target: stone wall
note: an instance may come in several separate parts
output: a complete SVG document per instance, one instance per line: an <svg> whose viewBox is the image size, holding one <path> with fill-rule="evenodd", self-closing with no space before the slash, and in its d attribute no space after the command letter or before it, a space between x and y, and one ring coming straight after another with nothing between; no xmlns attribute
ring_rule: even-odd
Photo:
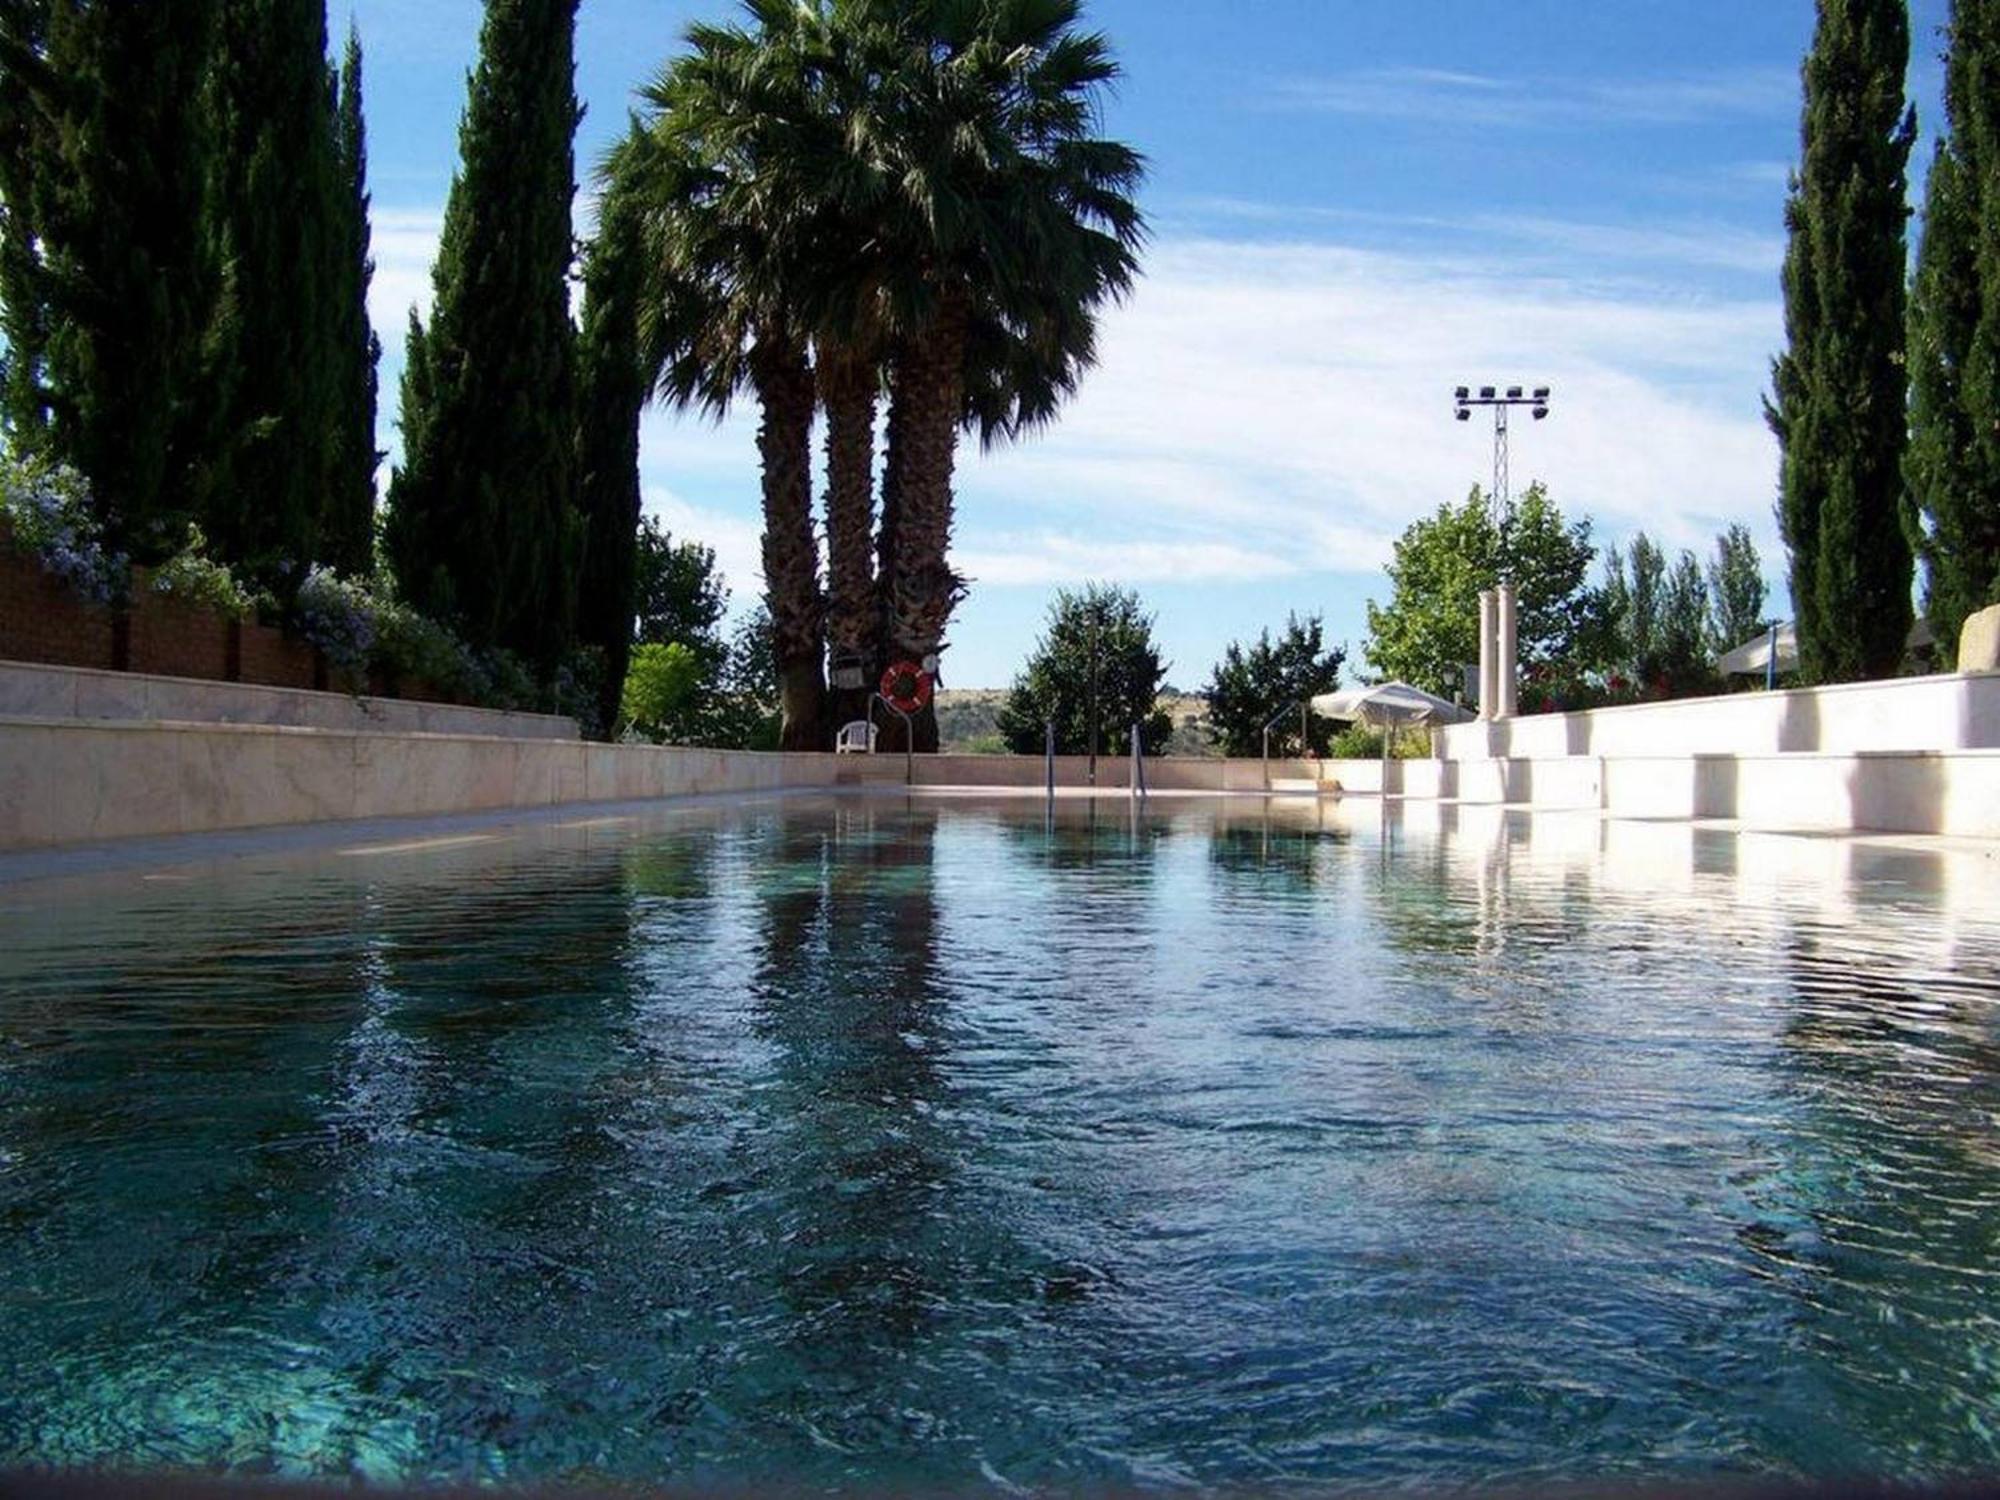
<svg viewBox="0 0 2000 1500"><path fill-rule="evenodd" d="M144 720L181 723L257 724L358 731L467 734L510 738L576 740L581 737L575 721L566 717L310 690L311 657L306 653L305 687L281 688L246 682L221 682L0 661L0 716L21 718ZM248 626L242 642L246 657L255 638Z"/></svg>

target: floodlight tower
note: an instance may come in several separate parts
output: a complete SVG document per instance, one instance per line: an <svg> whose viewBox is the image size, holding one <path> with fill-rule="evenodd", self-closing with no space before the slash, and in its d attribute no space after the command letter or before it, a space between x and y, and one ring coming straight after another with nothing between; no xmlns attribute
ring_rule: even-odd
<svg viewBox="0 0 2000 1500"><path fill-rule="evenodd" d="M1491 385L1479 387L1476 394L1470 386L1460 386L1455 390L1456 420L1468 422L1475 407L1490 407L1494 414L1494 451L1492 488L1489 494L1489 505L1496 515L1503 515L1511 502L1509 461L1509 415L1515 407L1529 407L1534 421L1544 421L1550 414L1551 388L1543 384L1529 391L1518 385L1501 390Z"/></svg>

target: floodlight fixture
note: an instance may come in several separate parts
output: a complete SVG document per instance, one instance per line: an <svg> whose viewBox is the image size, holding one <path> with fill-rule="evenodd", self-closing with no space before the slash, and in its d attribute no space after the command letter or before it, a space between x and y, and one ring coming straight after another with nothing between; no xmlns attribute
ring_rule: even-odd
<svg viewBox="0 0 2000 1500"><path fill-rule="evenodd" d="M1461 422L1469 421L1475 405L1493 408L1495 429L1493 482L1488 501L1499 511L1504 511L1511 502L1509 464L1509 416L1514 407L1527 408L1535 422L1545 421L1551 413L1552 389L1548 384L1529 387L1513 385L1504 388L1488 385L1479 387L1476 399L1470 386L1455 387L1455 419Z"/></svg>

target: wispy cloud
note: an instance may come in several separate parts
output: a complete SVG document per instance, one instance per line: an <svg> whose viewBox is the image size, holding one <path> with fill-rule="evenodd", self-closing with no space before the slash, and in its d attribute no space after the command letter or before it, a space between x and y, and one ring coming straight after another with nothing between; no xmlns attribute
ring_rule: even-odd
<svg viewBox="0 0 2000 1500"><path fill-rule="evenodd" d="M1657 126L1683 125L1727 117L1767 117L1798 109L1798 81L1793 70L1780 68L1737 69L1699 75L1582 79L1546 77L1505 77L1409 67L1358 70L1328 77L1280 79L1257 102L1261 107L1425 122L1443 127L1548 128L1588 124Z"/></svg>

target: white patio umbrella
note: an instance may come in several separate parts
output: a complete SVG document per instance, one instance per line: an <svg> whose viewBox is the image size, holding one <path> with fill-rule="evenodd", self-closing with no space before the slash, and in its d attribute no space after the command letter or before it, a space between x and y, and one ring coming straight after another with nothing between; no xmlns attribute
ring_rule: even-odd
<svg viewBox="0 0 2000 1500"><path fill-rule="evenodd" d="M1780 673L1795 671L1798 665L1798 647L1795 625L1784 622L1774 632L1768 629L1720 656L1716 667L1726 676L1766 675L1770 672L1774 641L1776 650L1776 670Z"/></svg>
<svg viewBox="0 0 2000 1500"><path fill-rule="evenodd" d="M1310 705L1313 712L1335 721L1361 722L1372 727L1394 729L1424 727L1469 722L1474 715L1460 706L1405 683L1392 682L1367 686L1360 686L1314 697Z"/></svg>

